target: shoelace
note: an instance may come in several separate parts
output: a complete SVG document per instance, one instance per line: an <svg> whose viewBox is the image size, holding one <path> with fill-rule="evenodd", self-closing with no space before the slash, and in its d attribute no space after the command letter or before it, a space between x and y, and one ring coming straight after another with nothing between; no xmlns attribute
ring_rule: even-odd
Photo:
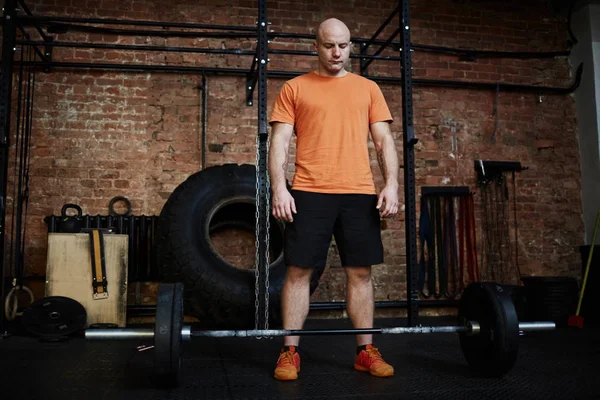
<svg viewBox="0 0 600 400"><path fill-rule="evenodd" d="M384 362L384 361L380 353L377 348L373 347L373 348L365 350L372 361L373 364L380 362Z"/></svg>
<svg viewBox="0 0 600 400"><path fill-rule="evenodd" d="M289 365L295 366L293 362L293 353L289 352L282 353L279 358L278 365L279 366L281 367Z"/></svg>

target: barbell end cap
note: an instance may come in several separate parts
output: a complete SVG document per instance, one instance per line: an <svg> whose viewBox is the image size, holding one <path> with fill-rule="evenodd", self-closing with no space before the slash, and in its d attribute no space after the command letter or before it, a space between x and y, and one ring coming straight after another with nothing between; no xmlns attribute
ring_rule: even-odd
<svg viewBox="0 0 600 400"><path fill-rule="evenodd" d="M481 330L481 327L478 322L474 321L468 321L467 324L466 323L468 329L467 334L469 336L473 336L479 334Z"/></svg>

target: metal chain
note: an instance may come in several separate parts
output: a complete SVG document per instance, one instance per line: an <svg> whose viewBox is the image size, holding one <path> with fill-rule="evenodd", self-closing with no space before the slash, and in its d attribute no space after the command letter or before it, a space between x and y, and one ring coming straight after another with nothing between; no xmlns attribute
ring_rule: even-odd
<svg viewBox="0 0 600 400"><path fill-rule="evenodd" d="M265 256L266 263L265 264L265 329L268 330L269 328L269 288L270 286L269 281L270 259L270 214L270 182L269 175L270 174L266 173L265 182L265 197L266 219L266 233ZM267 149L269 146L269 141L267 138Z"/></svg>
<svg viewBox="0 0 600 400"><path fill-rule="evenodd" d="M269 269L270 225L270 201L269 197L270 189L270 182L268 174L266 174L264 204L263 199L260 193L259 165L260 159L259 151L257 151L256 158L256 192L255 196L256 208L255 216L256 220L255 232L256 236L255 243L255 329L261 329L259 326L259 310L260 306L259 299L260 293L259 280L260 272L259 274L260 263L259 251L260 225L259 223L261 207L265 207L266 215L266 219L265 268L264 274L265 284L265 324L263 329L269 329L269 290L270 286L269 279ZM260 139L257 137L257 150L258 148Z"/></svg>
<svg viewBox="0 0 600 400"><path fill-rule="evenodd" d="M255 218L256 222L255 231L255 329L259 330L259 235L259 212L260 206L259 183L259 138L257 135L257 139L256 164L256 170L255 204L256 204L255 211Z"/></svg>

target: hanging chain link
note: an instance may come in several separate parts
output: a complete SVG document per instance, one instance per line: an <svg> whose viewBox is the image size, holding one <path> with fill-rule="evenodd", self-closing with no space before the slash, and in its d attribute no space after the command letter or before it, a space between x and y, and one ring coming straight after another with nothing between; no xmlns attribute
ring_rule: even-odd
<svg viewBox="0 0 600 400"><path fill-rule="evenodd" d="M269 140L268 134L267 113L266 103L267 99L267 78L266 65L268 61L268 46L267 27L270 23L266 20L267 14L267 0L258 0L258 17L257 26L258 30L257 53L257 69L258 97L258 130L256 154L256 166L257 170L256 179L256 232L255 299L255 326L258 327L260 300L260 283L264 283L264 300L265 314L264 329L267 330L269 325L269 255L270 203L269 178L267 168L267 152ZM260 254L261 246L264 246L264 254ZM259 282L259 278L263 278L263 282ZM264 271L258 269L264 266Z"/></svg>
<svg viewBox="0 0 600 400"><path fill-rule="evenodd" d="M260 183L260 170L259 166L260 161L260 138L257 138L256 169L256 193L255 198L256 206L255 213L256 221L255 232L256 236L255 243L255 329L262 329L259 327L260 291L260 256L259 252L260 246L261 228L260 223L260 210L264 210L266 218L265 229L266 228L264 257L265 261L264 273L265 291L264 297L265 301L265 323L263 329L269 329L269 290L270 286L269 282L270 256L269 258L270 232L270 201L269 197L270 189L270 182L268 174L265 174L265 191L264 196L261 196Z"/></svg>
<svg viewBox="0 0 600 400"><path fill-rule="evenodd" d="M269 175L267 172L265 175L265 197L264 195L265 203L266 229L265 258L265 307L265 330L269 330L269 295L270 281L269 277L270 267L270 198L270 182ZM268 149L269 140L267 140L267 147Z"/></svg>
<svg viewBox="0 0 600 400"><path fill-rule="evenodd" d="M259 217L260 201L259 178L259 138L257 135L256 168L255 203L256 204L255 211L255 219L256 223L255 230L255 263L254 267L255 271L255 329L259 330L259 297L260 293L259 286L259 236L260 227L259 223L260 215Z"/></svg>

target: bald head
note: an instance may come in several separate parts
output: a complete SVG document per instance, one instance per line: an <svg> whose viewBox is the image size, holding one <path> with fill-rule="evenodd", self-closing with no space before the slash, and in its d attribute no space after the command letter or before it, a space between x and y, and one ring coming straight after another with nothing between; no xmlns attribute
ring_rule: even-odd
<svg viewBox="0 0 600 400"><path fill-rule="evenodd" d="M350 41L350 32L347 26L343 22L335 18L331 18L324 21L320 24L318 28L316 37L318 43L321 43L330 37L343 37L347 43Z"/></svg>
<svg viewBox="0 0 600 400"><path fill-rule="evenodd" d="M349 58L351 44L350 39L350 32L347 26L339 20L334 18L330 18L322 22L319 26L316 37L315 46L319 60L319 74L330 76L342 76L346 74L345 65Z"/></svg>

